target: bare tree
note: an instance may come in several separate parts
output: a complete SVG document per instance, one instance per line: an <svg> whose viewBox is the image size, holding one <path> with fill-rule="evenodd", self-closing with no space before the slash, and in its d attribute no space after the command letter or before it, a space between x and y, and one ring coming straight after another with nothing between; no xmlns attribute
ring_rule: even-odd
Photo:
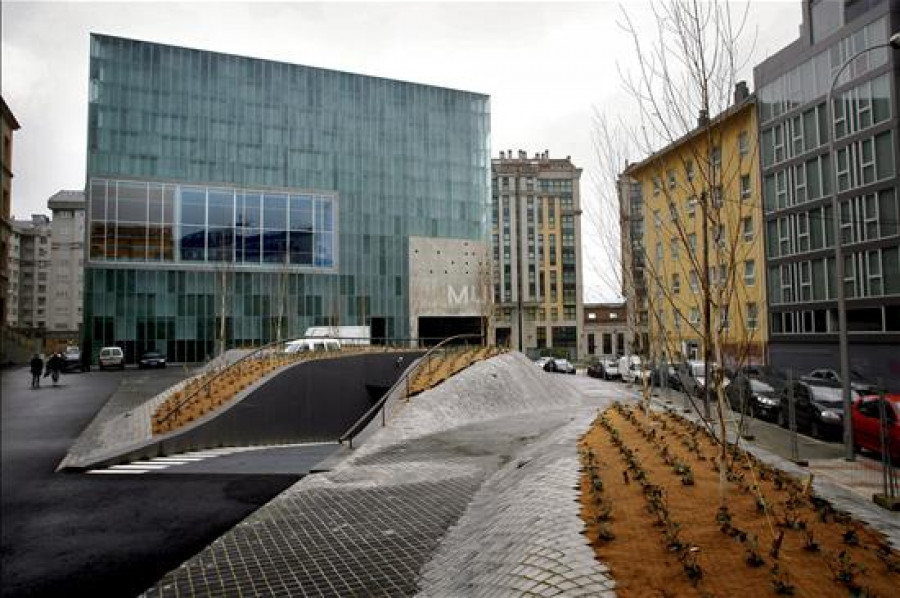
<svg viewBox="0 0 900 598"><path fill-rule="evenodd" d="M726 430L723 381L719 370L709 370L711 362L739 367L752 352L754 329L738 336L734 327L745 326L740 268L759 248L758 232L747 242L746 223L758 228L759 194L755 164L757 152L755 120L743 99L745 89L736 85L747 46L741 44L749 5L738 8L727 1L652 2L650 19L637 19L625 9L620 24L632 41L637 67L621 72L625 90L637 112L634 125L611 125L608 114L598 114L595 121L595 148L603 177L614 167L621 167L623 150L649 157L625 170L625 178L639 176L643 184L643 245L634 246L639 255L626 255L633 247L621 244L625 266L621 287L626 297L639 295L634 264L639 262L644 275L649 346L644 348L649 357L671 359L683 356L682 331L688 331L699 337L707 370L705 378L706 416L710 415L709 398L716 400L721 448L719 457L724 501ZM682 284L702 304L702 316L682 296ZM730 128L736 120L742 123L747 109L746 130L736 137ZM617 245L614 236L607 232L606 249L613 256ZM724 142L738 138L739 148L724 147ZM628 224L631 214L622 213L622 221ZM755 202L749 193L755 189Z"/></svg>

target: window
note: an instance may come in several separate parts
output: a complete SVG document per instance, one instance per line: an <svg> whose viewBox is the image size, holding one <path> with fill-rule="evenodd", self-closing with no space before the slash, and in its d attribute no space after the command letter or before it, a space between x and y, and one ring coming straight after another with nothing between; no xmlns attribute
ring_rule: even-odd
<svg viewBox="0 0 900 598"><path fill-rule="evenodd" d="M653 178L653 185L654 195L656 195L660 192L661 188L661 180L659 175L655 175Z"/></svg>
<svg viewBox="0 0 900 598"><path fill-rule="evenodd" d="M725 248L727 244L727 236L725 226L721 224L715 226L714 233L714 239L715 245L721 248Z"/></svg>
<svg viewBox="0 0 900 598"><path fill-rule="evenodd" d="M895 170L893 152L893 132L889 130L876 136L854 141L836 152L838 190L843 191L876 182L894 175Z"/></svg>
<svg viewBox="0 0 900 598"><path fill-rule="evenodd" d="M672 276L672 294L676 295L680 294L680 274L674 273Z"/></svg>
<svg viewBox="0 0 900 598"><path fill-rule="evenodd" d="M738 147L740 156L745 157L749 152L749 135L747 131L741 131L738 138Z"/></svg>
<svg viewBox="0 0 900 598"><path fill-rule="evenodd" d="M675 189L677 183L676 174L674 169L667 170L668 185L669 189Z"/></svg>
<svg viewBox="0 0 900 598"><path fill-rule="evenodd" d="M716 208L721 208L723 204L723 196L722 187L718 185L712 187L711 193L712 199L712 206Z"/></svg>
<svg viewBox="0 0 900 598"><path fill-rule="evenodd" d="M688 234L688 244L689 250L692 255L695 255L697 250L697 238L695 233Z"/></svg>
<svg viewBox="0 0 900 598"><path fill-rule="evenodd" d="M718 146L714 146L710 153L710 157L711 165L715 168L719 168L721 165L721 148Z"/></svg>
<svg viewBox="0 0 900 598"><path fill-rule="evenodd" d="M689 313L689 320L691 324L695 326L700 324L700 311L698 307L692 306Z"/></svg>
<svg viewBox="0 0 900 598"><path fill-rule="evenodd" d="M751 194L751 184L750 175L749 174L745 175L742 175L740 181L740 194L741 200L746 200L750 198Z"/></svg>
<svg viewBox="0 0 900 598"><path fill-rule="evenodd" d="M751 242L754 237L753 220L752 216L742 217L742 232L743 238L745 242Z"/></svg>
<svg viewBox="0 0 900 598"><path fill-rule="evenodd" d="M670 250L671 256L673 260L677 260L679 257L679 247L680 243L678 237L672 237L670 241Z"/></svg>
<svg viewBox="0 0 900 598"><path fill-rule="evenodd" d="M694 169L694 164L692 160L688 160L685 165L685 174L687 182L693 182L695 174Z"/></svg>
<svg viewBox="0 0 900 598"><path fill-rule="evenodd" d="M689 218L694 218L696 214L698 202L696 196L691 196L687 203L687 214Z"/></svg>
<svg viewBox="0 0 900 598"><path fill-rule="evenodd" d="M691 293L695 294L699 293L700 289L699 278L695 270L691 270L689 274L689 282Z"/></svg>
<svg viewBox="0 0 900 598"><path fill-rule="evenodd" d="M758 330L758 314L759 316L758 304L754 302L746 303L746 308L747 330Z"/></svg>
<svg viewBox="0 0 900 598"><path fill-rule="evenodd" d="M653 214L654 222L654 229L659 230L661 226L661 219L660 215L659 210L654 210Z"/></svg>
<svg viewBox="0 0 900 598"><path fill-rule="evenodd" d="M747 286L755 286L755 260L746 260L744 263L744 281Z"/></svg>
<svg viewBox="0 0 900 598"><path fill-rule="evenodd" d="M719 307L719 313L718 325L721 330L728 330L730 325L729 310L729 305L724 305Z"/></svg>

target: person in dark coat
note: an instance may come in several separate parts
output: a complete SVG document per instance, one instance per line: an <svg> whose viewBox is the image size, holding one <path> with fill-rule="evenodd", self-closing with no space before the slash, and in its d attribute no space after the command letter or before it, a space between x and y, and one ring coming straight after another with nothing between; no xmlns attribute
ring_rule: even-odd
<svg viewBox="0 0 900 598"><path fill-rule="evenodd" d="M44 363L38 354L34 354L30 362L30 368L32 376L31 388L39 388L40 384L40 377L43 370Z"/></svg>
<svg viewBox="0 0 900 598"><path fill-rule="evenodd" d="M59 377L65 363L64 359L61 354L62 353L57 352L50 357L47 362L47 372L52 378L54 385L58 384Z"/></svg>

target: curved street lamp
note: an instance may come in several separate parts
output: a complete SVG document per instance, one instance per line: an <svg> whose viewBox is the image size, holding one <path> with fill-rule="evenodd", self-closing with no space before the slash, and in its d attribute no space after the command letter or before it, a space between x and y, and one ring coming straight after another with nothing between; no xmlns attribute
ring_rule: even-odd
<svg viewBox="0 0 900 598"><path fill-rule="evenodd" d="M834 89L841 75L848 65L860 56L868 52L884 48L900 49L900 32L892 34L887 43L878 44L859 51L846 59L834 76L826 98L826 121L829 127L829 139L828 144L830 168L829 180L832 199L833 219L833 227L835 246L837 300L840 365L844 414L843 419L843 437L846 461L853 461L855 457L853 447L851 408L852 410L848 339L844 283L844 269L836 170L837 162L834 150L835 126L834 128L832 103Z"/></svg>

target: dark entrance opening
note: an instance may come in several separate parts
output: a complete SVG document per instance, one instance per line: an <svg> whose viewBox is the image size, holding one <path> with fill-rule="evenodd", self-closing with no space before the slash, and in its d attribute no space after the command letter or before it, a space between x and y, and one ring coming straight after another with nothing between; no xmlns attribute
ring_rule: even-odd
<svg viewBox="0 0 900 598"><path fill-rule="evenodd" d="M427 346L432 346L448 337L464 334L482 335L481 318L477 316L468 317L460 316L454 317L443 316L439 317L418 317L418 329L419 339ZM478 339L472 338L470 339L461 339L458 343L479 343Z"/></svg>
<svg viewBox="0 0 900 598"><path fill-rule="evenodd" d="M385 343L386 331L386 318L382 317L372 317L370 320L370 325L371 343L375 345L382 345Z"/></svg>

